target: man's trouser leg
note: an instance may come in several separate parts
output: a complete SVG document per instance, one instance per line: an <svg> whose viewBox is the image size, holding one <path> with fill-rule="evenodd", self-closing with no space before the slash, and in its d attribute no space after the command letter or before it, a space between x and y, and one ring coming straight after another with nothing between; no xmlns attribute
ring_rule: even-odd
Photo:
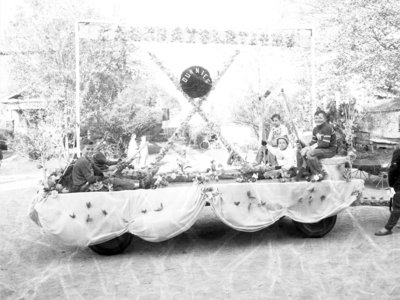
<svg viewBox="0 0 400 300"><path fill-rule="evenodd" d="M308 156L306 161L312 175L318 174L321 172L322 168L322 166L317 157L313 156Z"/></svg>
<svg viewBox="0 0 400 300"><path fill-rule="evenodd" d="M271 153L271 151L268 151L267 155L266 156L266 163L272 166L276 166L277 165L277 161L276 156Z"/></svg>
<svg viewBox="0 0 400 300"><path fill-rule="evenodd" d="M310 151L307 155L307 165L309 166L310 170L313 175L322 173L322 165L320 161L320 159L333 157L336 153L336 151L332 149L318 149L318 148Z"/></svg>
<svg viewBox="0 0 400 300"><path fill-rule="evenodd" d="M113 190L115 191L130 190L134 190L139 188L139 181L137 180L128 179L116 178L109 178L105 180L102 182L106 184L111 183L113 186Z"/></svg>
<svg viewBox="0 0 400 300"><path fill-rule="evenodd" d="M305 164L305 160L301 154L299 150L298 152L297 150L296 155L297 169L300 169L306 166L304 166Z"/></svg>
<svg viewBox="0 0 400 300"><path fill-rule="evenodd" d="M265 153L266 148L262 146L261 146L257 153L256 159L256 163L258 164L265 163L264 159Z"/></svg>
<svg viewBox="0 0 400 300"><path fill-rule="evenodd" d="M392 210L389 219L385 227L388 230L392 230L392 229L397 223L400 217L400 191L396 191L395 196L394 194L393 199Z"/></svg>
<svg viewBox="0 0 400 300"><path fill-rule="evenodd" d="M269 179L271 179L278 178L281 173L281 171L279 170L269 170L271 171L267 171L263 174L264 178Z"/></svg>

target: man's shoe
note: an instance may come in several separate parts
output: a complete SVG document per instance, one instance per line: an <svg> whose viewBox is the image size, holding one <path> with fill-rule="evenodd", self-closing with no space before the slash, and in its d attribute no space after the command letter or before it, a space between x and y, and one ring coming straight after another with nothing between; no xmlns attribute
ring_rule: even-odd
<svg viewBox="0 0 400 300"><path fill-rule="evenodd" d="M382 229L376 232L375 235L378 236L383 236L387 235L392 234L392 231L385 228L382 228Z"/></svg>

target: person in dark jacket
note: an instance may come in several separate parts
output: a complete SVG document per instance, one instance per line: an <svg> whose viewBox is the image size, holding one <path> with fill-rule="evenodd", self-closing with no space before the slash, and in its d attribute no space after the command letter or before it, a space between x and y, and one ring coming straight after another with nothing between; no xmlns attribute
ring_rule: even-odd
<svg viewBox="0 0 400 300"><path fill-rule="evenodd" d="M319 181L323 180L327 173L323 168L320 159L334 157L337 151L337 144L336 135L335 131L332 126L328 124L327 120L327 116L325 112L320 110L314 114L314 118L316 126L313 130L312 136L312 140L309 146L302 149L301 154L306 157L307 164L312 174L312 181Z"/></svg>
<svg viewBox="0 0 400 300"><path fill-rule="evenodd" d="M117 165L118 163L118 161L114 161L108 160L104 154L102 152L98 151L93 155L93 161L97 168L104 172L110 170L110 166Z"/></svg>
<svg viewBox="0 0 400 300"><path fill-rule="evenodd" d="M89 142L88 144L84 145L82 151L82 156L75 163L73 167L72 173L72 177L73 183L72 192L83 192L88 191L90 184L101 181L106 185L112 184L114 191L127 190L132 190L145 187L144 184L136 180L117 178L106 178L103 173L94 163L92 158L94 149L95 148L93 144Z"/></svg>
<svg viewBox="0 0 400 300"><path fill-rule="evenodd" d="M103 172L112 171L116 168L110 166L114 166L118 164L121 160L116 161L108 160L106 156L104 155L103 151L106 144L104 140L102 138L99 142L98 140L96 147L94 147L94 153L92 157L94 163L96 167L100 169Z"/></svg>
<svg viewBox="0 0 400 300"><path fill-rule="evenodd" d="M100 181L104 179L104 175L93 163L91 158L93 154L94 149L94 145L89 142L84 145L82 151L82 155L75 163L73 167L72 174L73 185L72 190L74 192L81 192L86 191L90 183L91 184Z"/></svg>
<svg viewBox="0 0 400 300"><path fill-rule="evenodd" d="M396 149L393 153L390 167L388 173L388 180L389 186L394 189L395 193L392 199L392 208L389 219L384 227L375 233L375 235L380 236L391 234L393 228L397 223L400 218L400 149Z"/></svg>

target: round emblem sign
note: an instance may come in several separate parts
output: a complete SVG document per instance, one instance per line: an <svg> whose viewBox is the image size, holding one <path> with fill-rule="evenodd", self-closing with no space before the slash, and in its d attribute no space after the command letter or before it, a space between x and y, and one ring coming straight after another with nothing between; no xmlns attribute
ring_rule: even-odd
<svg viewBox="0 0 400 300"><path fill-rule="evenodd" d="M180 82L182 89L188 96L192 98L196 98L201 97L205 95L211 90L212 84L212 80L208 71L202 67L198 66L193 66L188 68L182 73L181 77Z"/></svg>

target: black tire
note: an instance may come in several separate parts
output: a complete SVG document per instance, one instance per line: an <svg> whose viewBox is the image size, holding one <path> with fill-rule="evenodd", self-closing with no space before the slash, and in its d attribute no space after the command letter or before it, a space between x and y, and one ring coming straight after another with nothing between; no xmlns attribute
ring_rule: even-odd
<svg viewBox="0 0 400 300"><path fill-rule="evenodd" d="M329 217L322 220L316 223L302 223L294 221L293 221L296 227L304 236L314 238L319 238L324 236L332 230L335 224L337 219L336 215Z"/></svg>
<svg viewBox="0 0 400 300"><path fill-rule="evenodd" d="M131 233L127 232L120 236L106 242L99 244L89 246L90 249L95 252L101 255L107 255L107 256L119 254L123 252L130 244L132 240L133 236Z"/></svg>

